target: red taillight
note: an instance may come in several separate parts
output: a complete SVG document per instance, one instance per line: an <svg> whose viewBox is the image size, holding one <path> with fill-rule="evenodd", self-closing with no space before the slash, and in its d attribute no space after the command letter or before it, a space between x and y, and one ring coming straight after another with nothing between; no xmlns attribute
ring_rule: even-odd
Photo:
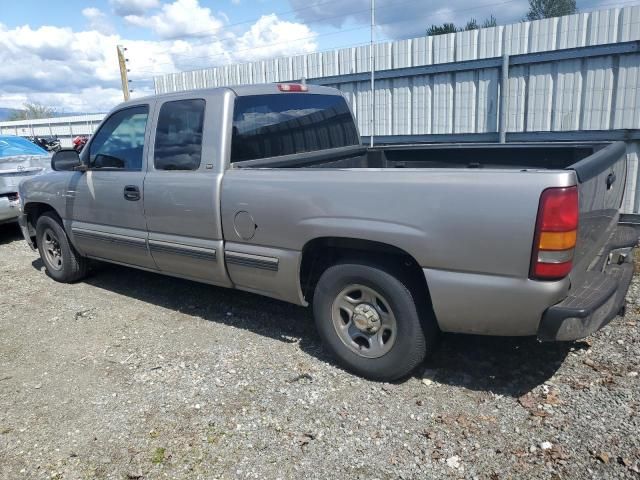
<svg viewBox="0 0 640 480"><path fill-rule="evenodd" d="M309 88L305 85L301 84L278 84L278 89L283 92L307 92Z"/></svg>
<svg viewBox="0 0 640 480"><path fill-rule="evenodd" d="M557 280L565 277L570 273L577 236L579 213L578 192L577 187L552 188L543 191L540 200L531 262L530 277L537 280Z"/></svg>

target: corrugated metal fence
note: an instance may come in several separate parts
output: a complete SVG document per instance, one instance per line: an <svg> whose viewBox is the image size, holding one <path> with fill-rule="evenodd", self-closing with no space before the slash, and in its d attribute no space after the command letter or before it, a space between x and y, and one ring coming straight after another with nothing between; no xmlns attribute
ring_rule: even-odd
<svg viewBox="0 0 640 480"><path fill-rule="evenodd" d="M305 78L311 83L335 86L344 92L354 110L362 136L370 136L373 123L377 141L498 141L502 129L507 141L628 140L628 193L622 209L627 212L640 211L640 193L636 194L638 185L638 158L640 133L640 6L629 6L531 22L527 22L451 34L375 44L375 114L371 118L370 46L363 46L164 75L154 79L157 93L231 85L290 81ZM502 88L502 56L507 56L507 86ZM501 108L505 114L501 123Z"/></svg>
<svg viewBox="0 0 640 480"><path fill-rule="evenodd" d="M507 90L507 132L628 129L637 128L640 123L640 93L638 89L640 54L636 41L640 39L640 5L450 34L380 43L375 46L376 96L375 135L418 135L498 132L501 55L511 56ZM313 83L332 84L344 91L354 108L362 135L371 135L371 94L368 76L370 69L369 46L357 47L165 75L155 79L156 92L160 93L210 87L307 79ZM546 60L526 55L579 48L567 57L550 57ZM627 41L626 48L600 51L580 48L611 44L619 46Z"/></svg>

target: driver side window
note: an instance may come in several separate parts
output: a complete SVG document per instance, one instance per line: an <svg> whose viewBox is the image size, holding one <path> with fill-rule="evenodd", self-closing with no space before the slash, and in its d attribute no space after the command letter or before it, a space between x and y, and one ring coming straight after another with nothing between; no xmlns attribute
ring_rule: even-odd
<svg viewBox="0 0 640 480"><path fill-rule="evenodd" d="M89 167L93 169L110 169L136 171L140 171L142 167L144 140L149 108L145 105L122 109L111 116L95 135L90 147L89 156Z"/></svg>

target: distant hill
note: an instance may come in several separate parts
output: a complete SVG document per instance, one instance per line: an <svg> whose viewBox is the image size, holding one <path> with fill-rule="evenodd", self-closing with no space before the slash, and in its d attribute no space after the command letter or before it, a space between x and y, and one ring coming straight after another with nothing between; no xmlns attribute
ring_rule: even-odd
<svg viewBox="0 0 640 480"><path fill-rule="evenodd" d="M21 111L17 109L7 108L0 108L0 121L4 121L9 120L10 117L15 113Z"/></svg>
<svg viewBox="0 0 640 480"><path fill-rule="evenodd" d="M13 114L17 112L23 111L19 109L6 108L0 107L0 121L8 121ZM57 117L61 117L79 115L88 115L92 113L78 112L57 112L52 116Z"/></svg>

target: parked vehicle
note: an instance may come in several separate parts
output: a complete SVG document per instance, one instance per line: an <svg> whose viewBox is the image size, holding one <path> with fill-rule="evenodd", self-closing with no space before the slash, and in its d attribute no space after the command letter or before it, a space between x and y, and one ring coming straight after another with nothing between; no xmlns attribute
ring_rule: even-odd
<svg viewBox="0 0 640 480"><path fill-rule="evenodd" d="M633 269L631 250L639 238L634 230L617 225L626 180L625 144L442 145L399 145L369 149L360 145L359 134L346 101L336 89L292 84L210 89L150 97L127 102L110 113L80 155L70 149L53 155L53 172L21 183L21 227L28 244L38 248L49 275L59 282L76 282L86 275L92 258L216 285L241 289L301 305L312 305L320 337L343 365L362 376L391 381L409 374L431 350L438 331L492 335L536 335L542 340L572 340L587 336L608 323L623 306Z"/></svg>
<svg viewBox="0 0 640 480"><path fill-rule="evenodd" d="M55 136L49 136L39 137L35 136L33 137L28 137L28 140L37 145L43 149L50 152L55 152L61 150L61 144L59 139Z"/></svg>
<svg viewBox="0 0 640 480"><path fill-rule="evenodd" d="M22 137L12 136L0 136L0 223L15 222L19 214L18 184L24 179L34 175L50 167L51 158L50 154Z"/></svg>
<svg viewBox="0 0 640 480"><path fill-rule="evenodd" d="M90 137L82 135L80 136L76 136L72 141L72 148L76 151L80 153L86 144L89 138Z"/></svg>

